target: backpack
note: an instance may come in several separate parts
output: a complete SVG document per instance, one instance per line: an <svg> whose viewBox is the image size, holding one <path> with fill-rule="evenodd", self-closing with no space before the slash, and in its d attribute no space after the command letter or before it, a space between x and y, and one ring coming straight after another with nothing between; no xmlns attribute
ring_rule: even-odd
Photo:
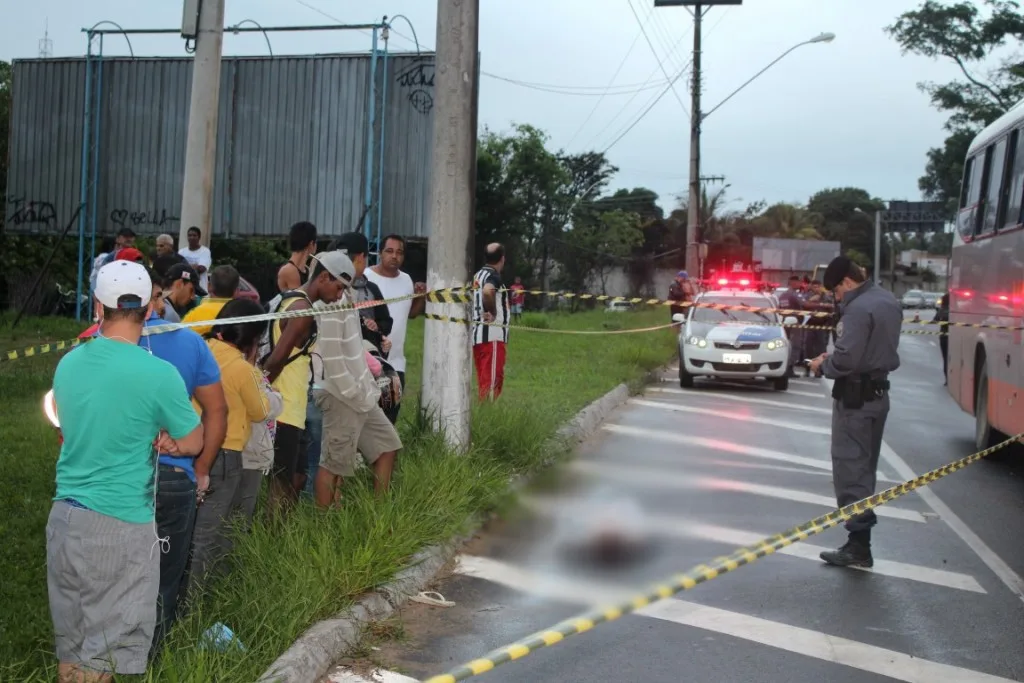
<svg viewBox="0 0 1024 683"><path fill-rule="evenodd" d="M259 365L264 365L266 361L274 350L275 342L273 338L274 321L271 321L260 340L258 352ZM289 290L274 297L267 305L267 313L277 313L282 303L286 300L300 298L313 305L304 290ZM318 334L318 329L315 316L312 316L312 331L309 337L300 349L287 358L281 368L285 367L298 358L304 355L308 356L310 348L315 344Z"/></svg>

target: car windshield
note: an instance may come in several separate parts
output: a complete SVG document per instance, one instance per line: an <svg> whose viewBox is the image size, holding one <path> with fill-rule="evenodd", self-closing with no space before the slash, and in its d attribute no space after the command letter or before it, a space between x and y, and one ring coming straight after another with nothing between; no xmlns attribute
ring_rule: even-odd
<svg viewBox="0 0 1024 683"><path fill-rule="evenodd" d="M717 324L723 322L733 321L755 323L766 323L777 324L776 314L732 309L728 310L694 307L692 320L695 322ZM771 302L761 297L745 299L738 297L702 297L698 303L728 306L748 306L758 308L773 308Z"/></svg>
<svg viewBox="0 0 1024 683"><path fill-rule="evenodd" d="M916 290L911 290L906 293L906 296L919 297L923 295L922 291Z"/></svg>

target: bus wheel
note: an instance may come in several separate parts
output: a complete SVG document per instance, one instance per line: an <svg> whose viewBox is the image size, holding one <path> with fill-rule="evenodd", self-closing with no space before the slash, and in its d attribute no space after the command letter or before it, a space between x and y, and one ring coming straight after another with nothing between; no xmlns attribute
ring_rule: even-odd
<svg viewBox="0 0 1024 683"><path fill-rule="evenodd" d="M975 435L975 448L980 451L990 447L1002 441L1005 437L991 426L988 416L988 405L989 401L987 369L983 360L976 375L976 392L974 404L974 409L976 422ZM988 456L994 460L999 453Z"/></svg>

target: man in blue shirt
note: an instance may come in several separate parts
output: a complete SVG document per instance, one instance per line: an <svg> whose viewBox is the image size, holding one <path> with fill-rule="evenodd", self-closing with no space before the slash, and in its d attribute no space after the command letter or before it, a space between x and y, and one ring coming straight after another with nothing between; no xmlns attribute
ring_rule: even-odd
<svg viewBox="0 0 1024 683"><path fill-rule="evenodd" d="M225 437L227 422L227 406L220 380L220 370L206 342L192 330L186 328L149 335L148 329L168 325L167 321L160 318L155 305L147 320L139 345L175 367L183 380L188 397L194 398L202 409L202 422L205 434L203 451L199 458L175 456L165 453L160 454L156 501L156 520L159 538L166 539L160 559L160 592L157 627L153 645L158 645L173 623L179 602L179 593L188 563L196 514L197 496L201 499L209 484L208 469L204 471L201 462L212 462ZM163 295L159 277L153 274L152 301L159 301Z"/></svg>
<svg viewBox="0 0 1024 683"><path fill-rule="evenodd" d="M182 456L202 452L203 427L188 399L181 377L170 364L152 355L139 345L144 323L151 310L152 281L142 265L128 261L115 261L98 270L95 294L100 327L97 339L68 353L58 364L53 381L53 396L64 442L56 465L56 492L46 528L47 587L54 632L59 680L89 683L112 680L111 674L138 675L146 671L156 623L159 576L154 510L155 448Z"/></svg>

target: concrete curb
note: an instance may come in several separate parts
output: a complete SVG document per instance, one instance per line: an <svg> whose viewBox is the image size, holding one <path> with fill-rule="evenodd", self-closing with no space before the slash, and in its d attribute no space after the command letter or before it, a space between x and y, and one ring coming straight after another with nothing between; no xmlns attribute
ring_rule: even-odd
<svg viewBox="0 0 1024 683"><path fill-rule="evenodd" d="M389 582L358 601L354 606L330 619L319 622L308 629L263 673L256 683L317 683L330 669L331 665L357 644L364 630L370 623L388 618L410 597L423 590L466 541L478 532L489 517L482 515L470 520L471 531L460 537L425 549L413 557L412 565L401 571ZM631 394L627 384L621 384L584 408L552 437L560 445L575 445L593 435L612 411L625 404ZM525 475L512 483L512 490L520 490L529 480ZM663 368L648 374L647 381L660 376ZM553 461L547 461L543 467L551 465Z"/></svg>

